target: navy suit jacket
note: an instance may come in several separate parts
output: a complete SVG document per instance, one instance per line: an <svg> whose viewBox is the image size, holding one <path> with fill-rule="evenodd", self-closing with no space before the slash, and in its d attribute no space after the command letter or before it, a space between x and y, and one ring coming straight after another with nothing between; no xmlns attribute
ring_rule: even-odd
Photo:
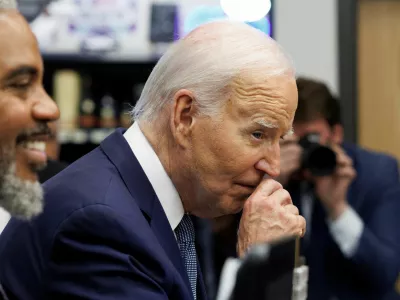
<svg viewBox="0 0 400 300"><path fill-rule="evenodd" d="M364 223L364 229L357 249L353 257L349 259L344 256L330 234L326 221L326 215L319 201L314 201L311 228L311 235L308 243L303 239L303 250L310 268L309 281L309 300L316 300L329 299L333 295L342 300L372 299L370 300L384 299L384 295L394 290L395 281L400 271L400 194L398 164L394 158L386 155L364 150L354 145L344 145L345 150L352 160L358 176L351 185L347 197L349 203L362 219ZM288 190L292 196L293 202L301 208L299 190L293 185L289 185ZM391 299L400 299L393 295Z"/></svg>
<svg viewBox="0 0 400 300"><path fill-rule="evenodd" d="M46 203L44 212L32 221L28 222L12 219L1 236L0 241L0 281L10 299L43 299L146 300L170 299L177 300L193 300L189 281L174 234L161 205L150 183L123 136L123 130L119 129L105 140L99 147L73 164L44 184ZM199 269L197 300L206 299L202 277Z"/></svg>

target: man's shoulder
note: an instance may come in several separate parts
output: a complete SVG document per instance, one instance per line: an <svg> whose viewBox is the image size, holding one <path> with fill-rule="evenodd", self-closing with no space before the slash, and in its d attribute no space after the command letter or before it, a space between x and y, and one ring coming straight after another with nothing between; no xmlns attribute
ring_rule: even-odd
<svg viewBox="0 0 400 300"><path fill-rule="evenodd" d="M46 207L51 207L56 206L68 210L74 210L80 207L96 204L109 204L118 203L118 200L124 199L120 197L110 203L110 193L118 191L120 192L124 190L124 184L118 173L118 171L99 148L96 149L70 165L58 174L46 182L43 186L45 194L45 201Z"/></svg>
<svg viewBox="0 0 400 300"><path fill-rule="evenodd" d="M88 242L92 239L112 243L125 243L130 250L144 247L143 242L151 233L150 225L122 180L114 166L105 158L104 158L100 150L94 152L71 165L49 181L44 185L45 199L45 205L42 213L29 222L13 218L4 230L0 244L0 258L8 260L10 264L16 265L20 261L26 261L26 268L34 268L40 273L46 265L54 250L55 245L61 240L84 237ZM28 257L38 257L35 261L29 260Z"/></svg>
<svg viewBox="0 0 400 300"><path fill-rule="evenodd" d="M349 156L353 159L354 167L357 173L356 178L352 185L350 198L359 199L363 203L372 203L370 202L382 203L382 198L386 191L399 186L399 178L398 163L396 159L390 155L384 153L363 148L356 145L347 145L344 148Z"/></svg>
<svg viewBox="0 0 400 300"><path fill-rule="evenodd" d="M388 169L388 167L390 172L398 168L398 162L395 157L389 154L369 149L353 144L345 144L344 148L346 152L351 158L357 171L372 171L376 173L380 170L384 171Z"/></svg>
<svg viewBox="0 0 400 300"><path fill-rule="evenodd" d="M99 148L74 163L44 184L45 204L43 212L31 222L27 230L37 236L46 244L51 243L54 238L60 231L67 230L72 231L76 229L77 232L92 227L105 235L116 228L129 227L134 219L144 218L140 209L126 187L116 168Z"/></svg>

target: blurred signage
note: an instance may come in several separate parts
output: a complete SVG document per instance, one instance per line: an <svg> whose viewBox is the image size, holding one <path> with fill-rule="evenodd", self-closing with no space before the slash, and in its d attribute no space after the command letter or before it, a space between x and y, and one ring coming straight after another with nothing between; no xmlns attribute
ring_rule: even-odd
<svg viewBox="0 0 400 300"><path fill-rule="evenodd" d="M95 59L119 61L145 61L157 59L173 41L183 36L193 29L202 24L213 20L226 19L227 17L220 4L220 0L95 0L19 0L19 6L21 11L29 21L34 32L37 37L43 55L64 58ZM268 16L257 21L248 23L270 35L271 27L270 20Z"/></svg>

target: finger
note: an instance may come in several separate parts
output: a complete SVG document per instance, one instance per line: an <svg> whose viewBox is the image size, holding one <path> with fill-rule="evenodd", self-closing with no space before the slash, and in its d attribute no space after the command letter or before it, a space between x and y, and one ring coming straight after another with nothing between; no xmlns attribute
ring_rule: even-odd
<svg viewBox="0 0 400 300"><path fill-rule="evenodd" d="M356 177L356 172L354 168L350 167L345 167L341 168L338 168L335 174L336 174L337 177L341 177L344 178L344 177L348 178L352 178Z"/></svg>
<svg viewBox="0 0 400 300"><path fill-rule="evenodd" d="M283 206L286 206L292 204L292 200L290 195L288 191L282 188L274 192L271 196L272 197L274 197L277 202L278 203Z"/></svg>
<svg viewBox="0 0 400 300"><path fill-rule="evenodd" d="M345 150L344 152L343 148L336 144L331 144L330 147L336 154L345 154Z"/></svg>
<svg viewBox="0 0 400 300"><path fill-rule="evenodd" d="M352 166L353 164L353 162L351 158L345 154L343 153L339 154L337 154L336 161L338 166Z"/></svg>
<svg viewBox="0 0 400 300"><path fill-rule="evenodd" d="M306 221L304 217L300 215L290 215L289 217L288 215L288 220L290 228L288 228L289 232L291 232L291 233L299 236L302 237L305 235L306 229Z"/></svg>
<svg viewBox="0 0 400 300"><path fill-rule="evenodd" d="M276 191L283 188L281 184L278 182L270 178L266 178L259 185L254 193L256 194L260 194L265 197L267 197L274 193Z"/></svg>
<svg viewBox="0 0 400 300"><path fill-rule="evenodd" d="M296 206L292 204L289 204L285 206L284 209L288 212L294 215L299 215L299 210Z"/></svg>
<svg viewBox="0 0 400 300"><path fill-rule="evenodd" d="M332 145L331 148L337 155L337 164L340 165L353 165L353 161L352 160L340 146L336 145Z"/></svg>
<svg viewBox="0 0 400 300"><path fill-rule="evenodd" d="M301 237L303 237L305 235L306 231L306 222L305 218L299 215L300 216L296 216L296 220L297 226L296 226Z"/></svg>

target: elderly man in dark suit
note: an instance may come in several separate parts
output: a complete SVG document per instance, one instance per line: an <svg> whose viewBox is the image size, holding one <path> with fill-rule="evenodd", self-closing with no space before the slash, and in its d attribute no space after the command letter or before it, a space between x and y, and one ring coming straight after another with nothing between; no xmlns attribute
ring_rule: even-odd
<svg viewBox="0 0 400 300"><path fill-rule="evenodd" d="M0 245L0 278L6 291L12 299L131 299L172 300L207 299L196 253L193 224L190 216L209 218L236 213L243 209L237 248L239 256L243 256L252 245L291 235L304 235L305 221L282 186L271 178L279 175L279 141L292 132L292 124L297 105L297 90L292 65L275 41L256 29L242 23L222 21L209 23L198 28L171 47L154 68L133 111L135 122L128 130L119 129L105 140L99 147L45 183L46 206L42 215L30 222L12 219L3 233Z"/></svg>

